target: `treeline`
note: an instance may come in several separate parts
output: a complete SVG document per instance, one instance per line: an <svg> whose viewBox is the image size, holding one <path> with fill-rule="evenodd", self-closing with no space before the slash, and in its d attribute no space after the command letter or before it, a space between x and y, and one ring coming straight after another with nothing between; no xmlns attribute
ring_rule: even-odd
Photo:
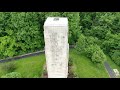
<svg viewBox="0 0 120 90"><path fill-rule="evenodd" d="M93 62L102 62L106 59L105 54L110 56L113 61L118 65L120 66L120 13L118 12L81 12L80 15L80 24L82 32L76 46L76 48L79 52L87 54L85 55L89 57L90 57ZM82 41L80 38L83 38ZM81 50L82 48L82 52Z"/></svg>
<svg viewBox="0 0 120 90"><path fill-rule="evenodd" d="M30 52L32 52L43 48L44 45L43 32L42 26L44 18L42 13L28 12L1 12L0 15L0 58L12 57L13 56L23 54Z"/></svg>
<svg viewBox="0 0 120 90"><path fill-rule="evenodd" d="M44 44L43 25L46 18L50 16L55 17L55 16L62 17L68 17L69 23L69 44L76 44L76 49L81 53L85 53L87 57L92 58L90 59L94 62L100 62L105 60L106 59L105 54L109 55L116 64L120 65L120 13L118 12L1 12L0 15L0 59L8 57L10 57L27 53L36 51L44 48Z"/></svg>
<svg viewBox="0 0 120 90"><path fill-rule="evenodd" d="M0 12L0 59L8 57L10 57L27 53L36 51L44 48L44 43L43 26L44 22L48 16L53 16L51 17L57 16L61 17L62 16L68 17L69 21L69 43L74 45L77 40L79 35L77 34L80 32L79 23L80 19L79 14L79 12L45 12Z"/></svg>

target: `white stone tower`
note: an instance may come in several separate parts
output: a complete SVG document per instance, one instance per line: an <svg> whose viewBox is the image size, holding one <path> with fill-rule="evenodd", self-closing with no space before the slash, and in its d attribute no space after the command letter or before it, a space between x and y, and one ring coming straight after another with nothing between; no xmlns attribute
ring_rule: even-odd
<svg viewBox="0 0 120 90"><path fill-rule="evenodd" d="M46 60L47 68L48 78L67 78L68 74L68 67L69 51L68 36L68 19L65 17L48 17L45 22L44 25L44 31L45 47L45 52Z"/></svg>

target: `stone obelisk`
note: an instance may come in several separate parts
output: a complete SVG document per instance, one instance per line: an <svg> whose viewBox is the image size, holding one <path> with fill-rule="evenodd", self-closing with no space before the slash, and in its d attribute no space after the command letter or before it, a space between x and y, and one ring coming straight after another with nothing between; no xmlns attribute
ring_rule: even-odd
<svg viewBox="0 0 120 90"><path fill-rule="evenodd" d="M44 32L45 46L45 50L46 62L47 68L48 78L67 78L68 74L68 67L69 51L68 36L68 19L65 17L48 17L45 22L44 25Z"/></svg>

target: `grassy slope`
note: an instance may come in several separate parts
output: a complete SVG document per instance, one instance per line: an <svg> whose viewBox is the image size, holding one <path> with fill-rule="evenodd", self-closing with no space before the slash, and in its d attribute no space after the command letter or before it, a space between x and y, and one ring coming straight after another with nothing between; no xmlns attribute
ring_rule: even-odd
<svg viewBox="0 0 120 90"><path fill-rule="evenodd" d="M42 55L25 58L17 61L13 61L11 62L15 62L17 67L18 68L14 71L21 73L22 76L26 78L40 77L43 71L43 66L45 62L45 57L43 53ZM1 70L0 71L0 78L1 76L2 75L6 73Z"/></svg>
<svg viewBox="0 0 120 90"><path fill-rule="evenodd" d="M90 61L91 60L82 55L78 55L74 49L73 49L71 50L70 51L70 57L72 57L73 63L73 70L76 75L81 78L108 78L109 77L103 65L100 65L99 67L94 64Z"/></svg>

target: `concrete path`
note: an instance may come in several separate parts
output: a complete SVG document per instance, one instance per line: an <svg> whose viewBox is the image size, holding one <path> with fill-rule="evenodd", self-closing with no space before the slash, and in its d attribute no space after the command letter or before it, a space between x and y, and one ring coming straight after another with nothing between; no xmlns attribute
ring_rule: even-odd
<svg viewBox="0 0 120 90"><path fill-rule="evenodd" d="M116 78L115 74L113 70L110 66L108 62L106 61L105 60L104 65L111 79L112 78Z"/></svg>

